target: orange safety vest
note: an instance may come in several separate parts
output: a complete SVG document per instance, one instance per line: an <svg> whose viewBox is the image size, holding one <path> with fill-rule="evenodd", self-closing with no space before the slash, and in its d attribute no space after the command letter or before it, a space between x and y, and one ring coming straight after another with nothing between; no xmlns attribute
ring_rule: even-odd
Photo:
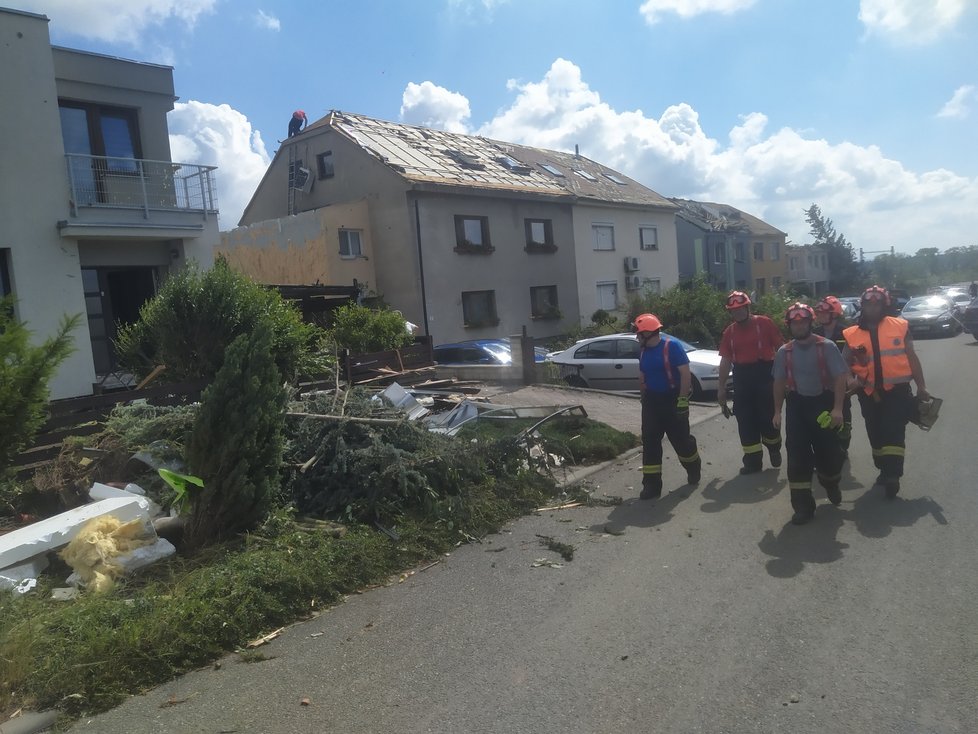
<svg viewBox="0 0 978 734"><path fill-rule="evenodd" d="M913 377L906 349L906 339L909 327L905 320L895 317L885 317L880 322L877 328L880 355L874 355L870 331L856 325L846 328L843 333L848 347L855 358L850 370L860 379L864 391L867 395L872 394L875 388L875 378L874 359L881 359L884 390L890 390L897 384L909 383Z"/></svg>
<svg viewBox="0 0 978 734"><path fill-rule="evenodd" d="M817 361L820 378L823 390L829 390L832 386L832 380L829 374L825 354L825 345L828 340L820 335L815 335L816 340L815 344ZM793 357L794 339L784 346L785 354L786 387L788 391L796 391L796 383L794 378L793 361Z"/></svg>

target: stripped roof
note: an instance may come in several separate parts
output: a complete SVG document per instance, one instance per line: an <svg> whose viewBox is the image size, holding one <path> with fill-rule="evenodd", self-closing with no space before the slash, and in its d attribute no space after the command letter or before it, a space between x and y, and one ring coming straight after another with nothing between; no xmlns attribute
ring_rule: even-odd
<svg viewBox="0 0 978 734"><path fill-rule="evenodd" d="M712 231L725 232L747 232L754 235L762 236L766 235L783 236L787 234L760 219L731 205L680 199L675 198L671 200L680 207L679 216Z"/></svg>
<svg viewBox="0 0 978 734"><path fill-rule="evenodd" d="M539 194L584 201L676 208L669 200L622 174L579 155L507 143L486 138L384 121L356 114L334 111L309 126L303 134L324 128L333 129L344 135L409 181L442 185Z"/></svg>

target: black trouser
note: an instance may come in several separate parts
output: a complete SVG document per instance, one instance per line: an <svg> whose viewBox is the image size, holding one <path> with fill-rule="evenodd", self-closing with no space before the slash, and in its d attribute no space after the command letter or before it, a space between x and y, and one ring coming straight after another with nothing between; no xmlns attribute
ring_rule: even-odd
<svg viewBox="0 0 978 734"><path fill-rule="evenodd" d="M843 405L843 429L839 433L839 439L842 450L848 452L851 441L852 419L852 406L851 395L847 394L844 398Z"/></svg>
<svg viewBox="0 0 978 734"><path fill-rule="evenodd" d="M767 446L771 453L781 450L781 433L774 427L772 421L774 413L772 362L759 362L748 365L733 365L733 386L734 390L733 405L740 438L744 454L743 463L747 469L761 469L763 462L763 446Z"/></svg>
<svg viewBox="0 0 978 734"><path fill-rule="evenodd" d="M905 451L905 440L906 428L912 405L912 394L909 384L898 384L891 389L867 395L863 391L859 391L859 400L873 454L874 463L884 479L899 479L903 474Z"/></svg>
<svg viewBox="0 0 978 734"><path fill-rule="evenodd" d="M677 408L678 392L661 393L646 391L642 396L643 486L661 488L662 482L662 436L667 436L680 461L690 476L700 471L701 465L695 437L690 433L688 408L681 411Z"/></svg>
<svg viewBox="0 0 978 734"><path fill-rule="evenodd" d="M834 401L834 392L826 391L817 396L802 396L794 392L789 393L786 398L785 424L786 428L785 444L787 455L787 472L793 508L803 512L814 512L815 502L812 493L812 473L816 473L823 487L838 485L844 458L837 429L819 427L818 416L825 411L832 412Z"/></svg>

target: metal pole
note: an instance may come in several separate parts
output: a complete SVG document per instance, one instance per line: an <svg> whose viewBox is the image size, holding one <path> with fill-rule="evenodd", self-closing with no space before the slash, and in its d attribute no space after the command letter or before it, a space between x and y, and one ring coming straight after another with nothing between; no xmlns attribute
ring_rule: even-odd
<svg viewBox="0 0 978 734"><path fill-rule="evenodd" d="M206 221L208 210L214 210L213 195L211 177L211 170L202 171L202 175L206 175L206 181L207 197L204 208L204 218Z"/></svg>
<svg viewBox="0 0 978 734"><path fill-rule="evenodd" d="M426 336L430 336L428 315L426 299L426 292L423 259L423 253L420 220L419 201L415 197L416 232L417 240L422 306L425 332Z"/></svg>
<svg viewBox="0 0 978 734"><path fill-rule="evenodd" d="M143 200L144 218L148 220L149 215L148 199L145 176L145 172L142 159L137 160L140 179Z"/></svg>
<svg viewBox="0 0 978 734"><path fill-rule="evenodd" d="M77 199L78 195L76 189L74 175L72 155L66 155L68 170L69 183L71 192L70 206L72 215L77 217Z"/></svg>

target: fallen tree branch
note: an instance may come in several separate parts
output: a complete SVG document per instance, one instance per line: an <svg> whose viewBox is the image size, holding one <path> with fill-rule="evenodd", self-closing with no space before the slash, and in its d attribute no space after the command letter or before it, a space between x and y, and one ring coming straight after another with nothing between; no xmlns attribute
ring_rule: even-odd
<svg viewBox="0 0 978 734"><path fill-rule="evenodd" d="M286 412L285 415L291 417L298 417L316 420L331 421L346 421L369 424L392 425L401 424L404 420L393 418L376 418L356 417L341 415L332 415L308 413L296 412Z"/></svg>

